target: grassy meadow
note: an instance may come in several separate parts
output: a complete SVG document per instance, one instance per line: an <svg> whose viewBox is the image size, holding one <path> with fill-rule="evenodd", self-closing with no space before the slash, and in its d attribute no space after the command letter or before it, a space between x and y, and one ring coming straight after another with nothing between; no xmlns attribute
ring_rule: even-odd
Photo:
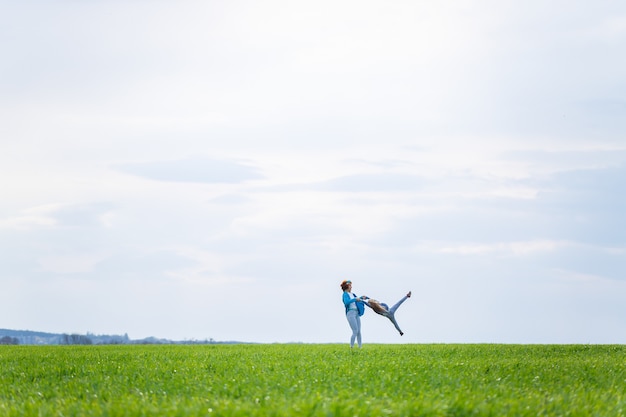
<svg viewBox="0 0 626 417"><path fill-rule="evenodd" d="M270 344L266 345L128 345L106 346L0 346L0 416L352 416L624 416L626 407L626 345L435 345L425 344L389 345L364 345L362 350L351 351L347 345Z"/></svg>

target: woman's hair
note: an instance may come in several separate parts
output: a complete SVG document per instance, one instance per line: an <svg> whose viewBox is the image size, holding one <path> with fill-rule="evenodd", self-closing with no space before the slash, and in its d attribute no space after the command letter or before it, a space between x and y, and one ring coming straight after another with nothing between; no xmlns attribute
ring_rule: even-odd
<svg viewBox="0 0 626 417"><path fill-rule="evenodd" d="M349 284L351 284L351 281L349 280L344 280L340 285L342 290L344 291L348 289Z"/></svg>

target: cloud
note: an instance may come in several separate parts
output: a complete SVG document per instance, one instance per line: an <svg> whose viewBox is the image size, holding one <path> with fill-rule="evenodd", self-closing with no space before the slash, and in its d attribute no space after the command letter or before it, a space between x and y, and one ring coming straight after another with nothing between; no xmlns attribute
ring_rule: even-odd
<svg viewBox="0 0 626 417"><path fill-rule="evenodd" d="M62 206L50 213L58 226L67 227L78 227L82 228L99 227L103 226L106 221L105 217L110 212L115 209L115 205L111 203L87 203L83 204L75 204Z"/></svg>
<svg viewBox="0 0 626 417"><path fill-rule="evenodd" d="M423 188L425 181L418 176L412 175L389 173L379 173L375 174L357 174L340 177L316 184L311 187L316 190L353 193L356 192L385 192L408 191L415 191Z"/></svg>
<svg viewBox="0 0 626 417"><path fill-rule="evenodd" d="M581 244L563 246L554 251L548 256L543 256L536 260L537 264L556 271L562 271L572 275L600 277L606 279L622 281L626 282L626 276L623 275L626 268L626 245L620 248L602 247L595 245Z"/></svg>
<svg viewBox="0 0 626 417"><path fill-rule="evenodd" d="M110 203L77 203L75 204L48 204L24 209L20 214L3 219L0 219L0 228L11 228L23 230L42 228L49 228L72 227L80 228L87 227L98 227L104 224L106 215L115 207Z"/></svg>
<svg viewBox="0 0 626 417"><path fill-rule="evenodd" d="M562 148L546 149L519 150L504 152L498 157L510 162L521 163L531 170L533 176L538 180L544 180L547 176L566 171L614 168L626 163L626 145L616 146L608 146L602 143L575 145ZM543 146L553 146L553 143L547 143Z"/></svg>
<svg viewBox="0 0 626 417"><path fill-rule="evenodd" d="M451 253L463 255L487 255L494 254L522 256L531 255L536 253L549 252L554 251L558 248L565 245L572 245L568 242L562 242L543 240L532 240L534 241L518 242L520 241L490 244L471 244L455 245L449 246L445 244L435 250L442 253Z"/></svg>
<svg viewBox="0 0 626 417"><path fill-rule="evenodd" d="M54 226L56 223L54 219L48 215L47 210L33 209L27 209L17 216L11 216L0 220L0 229L15 229L26 230L34 228L49 227Z"/></svg>
<svg viewBox="0 0 626 417"><path fill-rule="evenodd" d="M231 160L209 159L192 158L192 159L138 163L120 164L113 166L118 170L125 173L141 177L158 181L203 183L239 183L263 178L258 169L250 165Z"/></svg>
<svg viewBox="0 0 626 417"><path fill-rule="evenodd" d="M136 279L149 282L168 279L169 273L178 270L194 266L198 263L187 257L179 255L177 251L169 250L157 250L152 250L121 252L101 260L94 266L95 273L105 280L132 280Z"/></svg>
<svg viewBox="0 0 626 417"><path fill-rule="evenodd" d="M614 15L606 18L597 24L591 27L587 32L587 36L592 39L601 41L609 44L623 42L626 40L626 14L622 14L620 15Z"/></svg>
<svg viewBox="0 0 626 417"><path fill-rule="evenodd" d="M37 261L42 271L46 273L63 274L92 273L97 264L106 258L106 256L101 254L84 254L74 253L70 255L51 255L40 257Z"/></svg>
<svg viewBox="0 0 626 417"><path fill-rule="evenodd" d="M544 189L538 196L537 200L531 208L540 216L550 219L551 223L548 229L553 237L603 245L626 246L626 219L623 215L626 211L626 164L620 166L603 169L595 169L575 170L558 173L544 182Z"/></svg>
<svg viewBox="0 0 626 417"><path fill-rule="evenodd" d="M223 205L241 205L250 202L250 198L240 194L225 194L210 199L209 202L214 204Z"/></svg>

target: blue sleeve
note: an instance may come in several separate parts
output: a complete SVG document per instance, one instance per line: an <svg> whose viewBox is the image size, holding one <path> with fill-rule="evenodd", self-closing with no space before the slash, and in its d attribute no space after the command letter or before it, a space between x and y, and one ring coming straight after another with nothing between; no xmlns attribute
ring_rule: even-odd
<svg viewBox="0 0 626 417"><path fill-rule="evenodd" d="M346 307L348 307L349 304L357 301L357 299L355 298L351 298L349 294L346 292L344 292L343 295L343 302Z"/></svg>

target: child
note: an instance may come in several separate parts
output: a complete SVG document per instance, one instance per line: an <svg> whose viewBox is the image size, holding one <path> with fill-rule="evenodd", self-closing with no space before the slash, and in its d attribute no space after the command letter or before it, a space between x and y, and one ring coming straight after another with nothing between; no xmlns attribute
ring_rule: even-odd
<svg viewBox="0 0 626 417"><path fill-rule="evenodd" d="M402 337L403 333L400 328L395 319L395 312L399 307L406 299L411 297L411 291L409 291L405 297L404 297L393 306L390 309L387 304L378 301L374 299L368 298L364 301L367 306L371 308L378 314L388 318L394 325L399 332Z"/></svg>

